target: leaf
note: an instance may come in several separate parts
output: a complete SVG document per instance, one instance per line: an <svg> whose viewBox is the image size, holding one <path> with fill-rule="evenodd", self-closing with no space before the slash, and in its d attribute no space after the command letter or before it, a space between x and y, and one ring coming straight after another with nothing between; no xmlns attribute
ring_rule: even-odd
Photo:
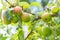
<svg viewBox="0 0 60 40"><path fill-rule="evenodd" d="M24 33L22 29L19 29L18 38L20 40L24 40Z"/></svg>
<svg viewBox="0 0 60 40"><path fill-rule="evenodd" d="M49 38L49 40L55 40L54 36L52 34Z"/></svg>
<svg viewBox="0 0 60 40"><path fill-rule="evenodd" d="M22 29L20 28L17 32L17 33L12 36L11 40L24 40L24 33Z"/></svg>
<svg viewBox="0 0 60 40"><path fill-rule="evenodd" d="M41 38L42 36L42 27L37 27L39 28L35 29L37 33L38 33Z"/></svg>
<svg viewBox="0 0 60 40"><path fill-rule="evenodd" d="M19 18L18 23L18 40L24 40L24 33L22 29L22 21L21 17L17 16Z"/></svg>
<svg viewBox="0 0 60 40"><path fill-rule="evenodd" d="M43 7L44 7L48 4L49 0L42 0L41 2Z"/></svg>
<svg viewBox="0 0 60 40"><path fill-rule="evenodd" d="M53 6L53 8L51 9L53 13L58 13L59 9L57 6Z"/></svg>
<svg viewBox="0 0 60 40"><path fill-rule="evenodd" d="M60 0L57 1L60 3Z"/></svg>
<svg viewBox="0 0 60 40"><path fill-rule="evenodd" d="M24 9L29 8L30 8L30 7L29 3L25 2L21 2L20 1L19 6L23 6Z"/></svg>
<svg viewBox="0 0 60 40"><path fill-rule="evenodd" d="M18 32L12 36L11 40L18 40Z"/></svg>
<svg viewBox="0 0 60 40"><path fill-rule="evenodd" d="M2 37L4 36L0 34L0 40L6 40L7 37Z"/></svg>
<svg viewBox="0 0 60 40"><path fill-rule="evenodd" d="M32 2L31 5L32 6L34 6L41 7L40 3L36 2Z"/></svg>
<svg viewBox="0 0 60 40"><path fill-rule="evenodd" d="M51 35L52 31L51 31L50 27L44 27L43 29L43 33L44 37L47 36Z"/></svg>
<svg viewBox="0 0 60 40"><path fill-rule="evenodd" d="M15 0L17 4L18 6L20 1L20 0Z"/></svg>
<svg viewBox="0 0 60 40"><path fill-rule="evenodd" d="M11 12L12 10L7 9L5 15L7 19L11 21L13 13Z"/></svg>

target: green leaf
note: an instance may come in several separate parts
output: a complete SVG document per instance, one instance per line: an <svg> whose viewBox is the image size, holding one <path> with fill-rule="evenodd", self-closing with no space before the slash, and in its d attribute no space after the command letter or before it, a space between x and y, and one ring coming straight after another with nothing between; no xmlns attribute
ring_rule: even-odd
<svg viewBox="0 0 60 40"><path fill-rule="evenodd" d="M57 12L58 14L59 8L57 6L53 6L53 7L51 11L56 14Z"/></svg>
<svg viewBox="0 0 60 40"><path fill-rule="evenodd" d="M50 28L51 27L44 27L43 30L43 35L46 36L50 36L52 32Z"/></svg>
<svg viewBox="0 0 60 40"><path fill-rule="evenodd" d="M4 36L0 34L0 40L6 40L7 37L2 37Z"/></svg>
<svg viewBox="0 0 60 40"><path fill-rule="evenodd" d="M40 3L36 2L32 2L31 5L32 6L34 6L41 7Z"/></svg>
<svg viewBox="0 0 60 40"><path fill-rule="evenodd" d="M60 3L60 0L57 1Z"/></svg>
<svg viewBox="0 0 60 40"><path fill-rule="evenodd" d="M18 32L12 36L11 40L18 40Z"/></svg>
<svg viewBox="0 0 60 40"><path fill-rule="evenodd" d="M18 38L20 40L24 40L24 33L22 29L19 29Z"/></svg>
<svg viewBox="0 0 60 40"><path fill-rule="evenodd" d="M17 5L19 5L20 0L16 0Z"/></svg>
<svg viewBox="0 0 60 40"><path fill-rule="evenodd" d="M30 7L29 3L25 2L21 2L20 1L19 6L23 6L24 9L29 8L30 8Z"/></svg>
<svg viewBox="0 0 60 40"><path fill-rule="evenodd" d="M42 2L41 2L43 7L44 7L48 4L49 0L42 0Z"/></svg>

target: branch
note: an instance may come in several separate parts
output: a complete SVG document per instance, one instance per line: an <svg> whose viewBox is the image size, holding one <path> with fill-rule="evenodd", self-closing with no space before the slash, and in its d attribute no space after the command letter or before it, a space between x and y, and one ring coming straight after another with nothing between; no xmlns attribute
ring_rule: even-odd
<svg viewBox="0 0 60 40"><path fill-rule="evenodd" d="M30 13L28 13L34 15L36 14Z"/></svg>
<svg viewBox="0 0 60 40"><path fill-rule="evenodd" d="M15 6L6 0L5 0L10 6L11 7L15 7Z"/></svg>
<svg viewBox="0 0 60 40"><path fill-rule="evenodd" d="M34 34L33 30L34 31L35 26L34 28L34 26L36 22L33 23L31 22L33 26L32 27L31 31L30 32L25 39L26 40L27 40L28 37L33 33Z"/></svg>
<svg viewBox="0 0 60 40"><path fill-rule="evenodd" d="M25 39L26 40L33 32L33 30L31 30L31 31ZM33 21L33 22L39 19L41 19L41 15L40 17L39 15L37 19L36 17ZM53 14L50 16L55 17L56 16L57 18L58 14Z"/></svg>
<svg viewBox="0 0 60 40"><path fill-rule="evenodd" d="M35 20L41 19L41 16L37 16L39 17L34 19Z"/></svg>
<svg viewBox="0 0 60 40"><path fill-rule="evenodd" d="M36 21L42 18L40 17L42 16L38 16L38 18L36 18L32 21ZM57 15L59 14L53 14L50 16L55 17L59 16Z"/></svg>
<svg viewBox="0 0 60 40"><path fill-rule="evenodd" d="M5 0L9 5L13 5L11 3L6 0Z"/></svg>
<svg viewBox="0 0 60 40"><path fill-rule="evenodd" d="M53 14L50 16L55 17L59 16L57 15L59 14Z"/></svg>
<svg viewBox="0 0 60 40"><path fill-rule="evenodd" d="M31 35L33 30L31 30L31 31L25 39L25 40Z"/></svg>

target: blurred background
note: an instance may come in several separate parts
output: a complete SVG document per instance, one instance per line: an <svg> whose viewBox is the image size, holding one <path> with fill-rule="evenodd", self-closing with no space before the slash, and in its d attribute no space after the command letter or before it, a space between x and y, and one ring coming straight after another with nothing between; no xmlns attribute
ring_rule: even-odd
<svg viewBox="0 0 60 40"><path fill-rule="evenodd" d="M31 17L31 20L33 20L33 18L37 18L38 16L41 16L43 14L47 12L49 13L51 12L51 9L53 6L57 6L58 8L60 8L60 0L7 0L7 1L6 0L0 0L0 40L19 40L17 39L17 34L18 32L17 32L18 30L17 29L18 28L18 23L16 24L11 23L12 24L6 25L3 22L1 18L1 15L3 10L9 9L10 6L12 6L8 2L10 2L12 4L13 3L13 5L17 5L15 3L19 4L21 6L23 4L24 5L24 4L26 5L26 4L30 4L28 6L24 7L24 9L23 9L24 12L30 12L36 16ZM27 40L60 40L60 12L58 14L59 14L57 17L53 17L51 21L48 22L47 23L42 20L39 19L39 20L37 20L37 21L33 27L35 27L34 31L33 31L34 33L32 33L33 35L30 35L29 38L27 38ZM23 27L24 35L25 37L27 37L27 35L30 33L32 27L31 27L31 25L30 25L32 23L28 22L28 23L25 23L23 22L22 28ZM48 28L44 29L45 27L48 27ZM24 3L21 3L21 2L24 2ZM9 1L7 2L7 1ZM27 3L25 4L25 3ZM51 26L51 25L53 25ZM44 30L46 30L44 31ZM49 30L47 31L47 30ZM52 30L50 31L50 30ZM44 34L44 33L46 33ZM21 38L22 39L22 38Z"/></svg>

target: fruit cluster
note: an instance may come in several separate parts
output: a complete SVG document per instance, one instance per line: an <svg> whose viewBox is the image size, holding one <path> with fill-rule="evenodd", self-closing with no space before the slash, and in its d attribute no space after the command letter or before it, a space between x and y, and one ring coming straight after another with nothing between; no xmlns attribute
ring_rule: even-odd
<svg viewBox="0 0 60 40"><path fill-rule="evenodd" d="M3 22L5 22L3 23L7 25L12 23L16 23L20 20L18 19L22 19L22 21L27 22L30 20L30 15L28 13L24 12L23 11L21 7L19 6L17 6L15 7L11 9L12 8L5 10L7 11L2 11L2 15L1 16Z"/></svg>
<svg viewBox="0 0 60 40"><path fill-rule="evenodd" d="M30 21L30 17L29 13L25 12L23 12L22 7L18 6L16 6L11 10L10 11L11 8L5 11L2 11L2 16L1 17L4 23L4 24L17 23L20 19L25 22L29 22ZM41 16L40 16L43 21L48 22L50 21L53 14L58 14L59 8L58 8L55 6L54 6L51 8L52 14L48 12L49 13L45 13Z"/></svg>

